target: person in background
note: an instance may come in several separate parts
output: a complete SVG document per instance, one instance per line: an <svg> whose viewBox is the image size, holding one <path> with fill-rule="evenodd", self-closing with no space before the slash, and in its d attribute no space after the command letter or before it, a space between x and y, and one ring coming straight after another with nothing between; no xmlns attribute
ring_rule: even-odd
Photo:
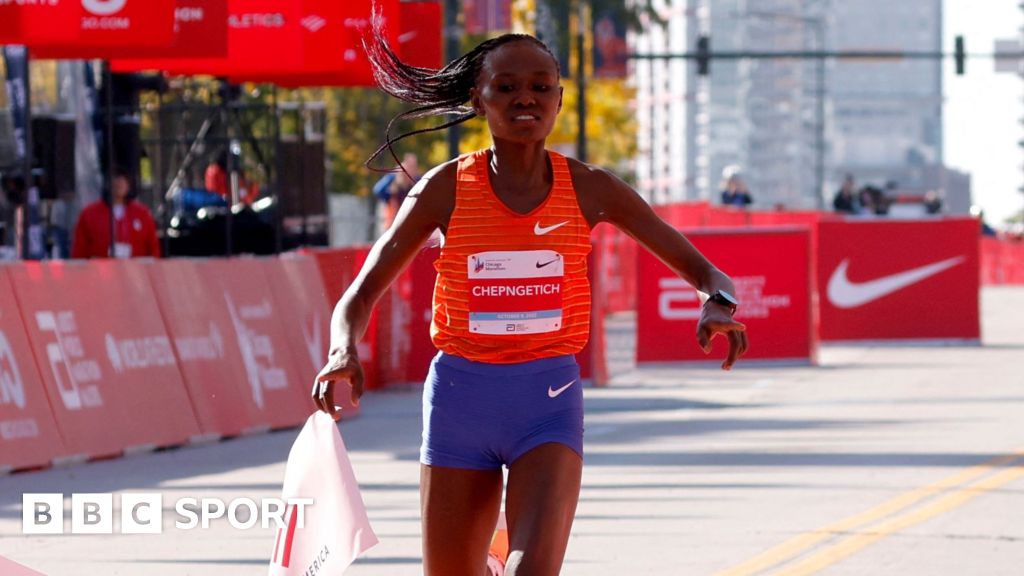
<svg viewBox="0 0 1024 576"><path fill-rule="evenodd" d="M844 179L842 186L837 192L833 200L833 207L836 213L857 214L859 210L854 178L852 174L847 174Z"/></svg>
<svg viewBox="0 0 1024 576"><path fill-rule="evenodd" d="M160 244L157 237L155 221L149 209L135 200L129 173L121 168L114 171L108 192L104 194L104 198L85 207L82 211L76 224L71 254L72 258L101 258L160 257ZM115 241L111 255L110 220L111 212L114 216Z"/></svg>
<svg viewBox="0 0 1024 576"><path fill-rule="evenodd" d="M229 192L227 169L227 151L223 150L218 155L215 160L211 161L206 168L204 176L204 182L206 190L219 195L224 198L228 198Z"/></svg>
<svg viewBox="0 0 1024 576"><path fill-rule="evenodd" d="M728 206L735 206L740 208L744 208L753 202L752 197L746 184L742 178L739 166L731 165L723 169L723 182L721 194L721 204Z"/></svg>

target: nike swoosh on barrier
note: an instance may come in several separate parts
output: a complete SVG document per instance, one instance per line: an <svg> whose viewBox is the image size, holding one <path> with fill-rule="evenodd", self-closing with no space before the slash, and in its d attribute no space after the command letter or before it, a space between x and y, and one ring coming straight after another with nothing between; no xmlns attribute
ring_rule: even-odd
<svg viewBox="0 0 1024 576"><path fill-rule="evenodd" d="M549 386L548 394L550 398L554 398L558 396L574 384L576 381L575 379L567 384L557 389L553 389Z"/></svg>
<svg viewBox="0 0 1024 576"><path fill-rule="evenodd" d="M846 309L858 307L888 295L959 264L966 258L960 256L951 258L931 264L865 282L853 283L847 278L847 271L849 264L849 259L843 259L830 278L827 289L827 293L830 303L839 308Z"/></svg>
<svg viewBox="0 0 1024 576"><path fill-rule="evenodd" d="M546 227L542 227L539 221L535 223L534 231L535 235L544 235L553 231L569 223L568 221L564 221L554 225Z"/></svg>

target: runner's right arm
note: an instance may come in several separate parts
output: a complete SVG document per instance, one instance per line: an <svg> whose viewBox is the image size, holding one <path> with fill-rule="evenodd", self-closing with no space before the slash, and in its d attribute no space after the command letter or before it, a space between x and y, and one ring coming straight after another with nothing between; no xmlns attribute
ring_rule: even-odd
<svg viewBox="0 0 1024 576"><path fill-rule="evenodd" d="M351 386L352 403L356 405L363 391L363 373L358 359L357 345L365 333L371 312L378 299L409 264L435 229L446 230L455 202L455 185L456 163L452 161L437 167L420 179L410 192L400 209L392 226L375 243L359 273L335 307L330 324L330 345L327 362L315 379L312 396L318 408L328 413L336 420L340 418L333 401L334 382L348 381Z"/></svg>

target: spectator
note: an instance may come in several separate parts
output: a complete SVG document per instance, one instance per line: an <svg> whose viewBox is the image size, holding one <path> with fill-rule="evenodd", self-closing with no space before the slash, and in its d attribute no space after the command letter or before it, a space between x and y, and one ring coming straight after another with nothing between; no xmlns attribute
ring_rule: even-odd
<svg viewBox="0 0 1024 576"><path fill-rule="evenodd" d="M229 175L227 168L228 164L228 150L224 150L207 166L204 176L204 180L207 191L218 195L230 204L231 196L231 191ZM260 191L258 184L254 182L249 182L241 168L237 157L235 166L238 176L238 196L237 201L250 204L259 197Z"/></svg>
<svg viewBox="0 0 1024 576"><path fill-rule="evenodd" d="M833 201L834 212L850 214L857 214L860 209L856 193L855 182L854 178L852 174L847 174L841 187L837 192Z"/></svg>
<svg viewBox="0 0 1024 576"><path fill-rule="evenodd" d="M230 193L227 174L227 151L224 150L220 152L215 160L210 162L205 171L204 177L205 187L207 191L217 194L226 199Z"/></svg>
<svg viewBox="0 0 1024 576"><path fill-rule="evenodd" d="M928 190L924 197L924 205L926 213L930 215L934 215L941 214L943 207L943 198L936 190Z"/></svg>
<svg viewBox="0 0 1024 576"><path fill-rule="evenodd" d="M752 197L745 183L741 177L739 166L731 165L723 169L723 182L721 194L721 204L728 206L734 206L743 208L752 203Z"/></svg>
<svg viewBox="0 0 1024 576"><path fill-rule="evenodd" d="M129 173L120 169L115 171L110 186L103 199L84 208L77 222L72 250L72 258L104 258L112 256L118 258L160 256L160 245L157 237L155 222L148 208L135 200ZM111 255L110 221L111 213L114 217L115 241Z"/></svg>

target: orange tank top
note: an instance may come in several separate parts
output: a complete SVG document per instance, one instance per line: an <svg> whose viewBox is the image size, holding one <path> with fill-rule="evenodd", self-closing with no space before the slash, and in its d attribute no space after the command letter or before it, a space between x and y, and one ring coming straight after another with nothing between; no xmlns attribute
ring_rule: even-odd
<svg viewBox="0 0 1024 576"><path fill-rule="evenodd" d="M475 361L503 364L578 353L588 340L591 302L586 259L591 249L589 225L580 210L565 157L548 151L553 173L552 188L543 203L528 214L515 213L500 201L490 185L488 168L489 152L485 150L459 157L455 205L436 266L438 274L434 289L431 334L434 345L441 351Z"/></svg>

